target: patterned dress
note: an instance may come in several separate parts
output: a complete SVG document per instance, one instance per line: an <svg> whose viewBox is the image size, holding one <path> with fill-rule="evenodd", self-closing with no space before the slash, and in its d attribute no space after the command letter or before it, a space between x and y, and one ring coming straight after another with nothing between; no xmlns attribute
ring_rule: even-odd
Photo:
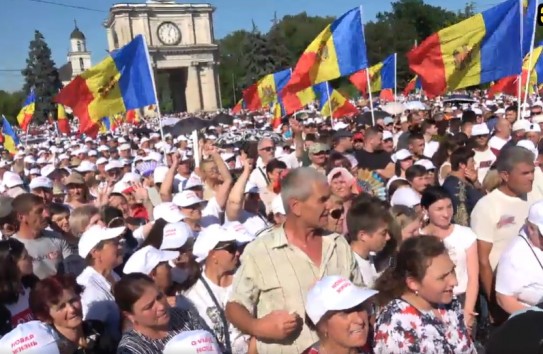
<svg viewBox="0 0 543 354"><path fill-rule="evenodd" d="M374 354L398 354L409 353L432 354L475 354L476 350L464 323L461 305L455 298L451 304L439 308L441 319L436 317L433 312L423 313L402 299L395 299L380 310L375 326L374 339Z"/></svg>

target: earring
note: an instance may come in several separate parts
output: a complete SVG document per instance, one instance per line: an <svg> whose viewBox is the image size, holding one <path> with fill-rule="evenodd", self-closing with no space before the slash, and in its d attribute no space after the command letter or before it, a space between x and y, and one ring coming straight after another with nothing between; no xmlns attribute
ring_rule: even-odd
<svg viewBox="0 0 543 354"><path fill-rule="evenodd" d="M415 295L418 296L419 295L419 291L417 290L415 290Z"/></svg>

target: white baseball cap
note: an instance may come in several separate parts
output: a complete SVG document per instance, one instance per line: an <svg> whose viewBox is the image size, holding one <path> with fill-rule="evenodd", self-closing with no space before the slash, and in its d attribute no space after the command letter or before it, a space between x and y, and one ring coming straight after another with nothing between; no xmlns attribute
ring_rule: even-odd
<svg viewBox="0 0 543 354"><path fill-rule="evenodd" d="M130 144L124 143L120 145L118 149L120 151L126 151L131 149L131 148Z"/></svg>
<svg viewBox="0 0 543 354"><path fill-rule="evenodd" d="M76 171L80 173L84 173L96 171L97 169L95 164L90 161L86 160L83 160L78 167L74 169Z"/></svg>
<svg viewBox="0 0 543 354"><path fill-rule="evenodd" d="M392 196L390 202L392 206L399 205L403 205L412 208L421 203L421 197L410 187L403 187L396 190Z"/></svg>
<svg viewBox="0 0 543 354"><path fill-rule="evenodd" d="M53 188L53 184L52 180L47 177L42 176L38 176L33 179L32 180L29 185L30 190L33 190L39 188L51 189Z"/></svg>
<svg viewBox="0 0 543 354"><path fill-rule="evenodd" d="M516 146L522 147L530 151L534 154L534 158L537 159L538 155L538 150L534 143L530 140L526 139L524 139L517 142Z"/></svg>
<svg viewBox="0 0 543 354"><path fill-rule="evenodd" d="M532 122L535 123L543 123L543 114L539 114L532 117Z"/></svg>
<svg viewBox="0 0 543 354"><path fill-rule="evenodd" d="M125 227L109 228L102 226L98 225L94 225L84 232L79 240L78 244L78 248L79 254L84 260L92 250L94 248L102 241L113 239L120 236L125 230Z"/></svg>
<svg viewBox="0 0 543 354"><path fill-rule="evenodd" d="M431 170L435 170L436 168L432 161L428 159L421 159L417 161L416 160L415 165L420 165L424 167L427 171Z"/></svg>
<svg viewBox="0 0 543 354"><path fill-rule="evenodd" d="M40 321L31 321L20 324L14 329L0 339L0 353L36 354L60 354L57 342L59 340L59 336L55 332L52 327L45 324Z"/></svg>
<svg viewBox="0 0 543 354"><path fill-rule="evenodd" d="M140 273L150 275L153 271L160 263L167 262L177 259L179 256L179 252L175 251L171 251L159 250L149 245L138 250L131 255L125 264L123 270L123 274Z"/></svg>
<svg viewBox="0 0 543 354"><path fill-rule="evenodd" d="M115 169L121 169L125 166L124 165L121 161L115 160L108 161L110 162L106 164L105 169L106 172Z"/></svg>
<svg viewBox="0 0 543 354"><path fill-rule="evenodd" d="M183 187L184 190L190 189L195 187L199 187L203 186L203 183L200 177L194 174L191 174L184 184Z"/></svg>
<svg viewBox="0 0 543 354"><path fill-rule="evenodd" d="M478 136L489 135L490 133L488 126L486 123L480 123L482 124L477 124L473 125L472 130L472 136Z"/></svg>
<svg viewBox="0 0 543 354"><path fill-rule="evenodd" d="M541 133L541 129L539 124L535 123L531 123L533 124L529 124L528 129L527 128L526 132L532 132Z"/></svg>
<svg viewBox="0 0 543 354"><path fill-rule="evenodd" d="M255 237L255 235L249 231L247 227L243 224L238 221L229 221L231 222L227 222L222 226L225 228L230 231L235 233L238 234L237 241L240 243L245 243L253 241Z"/></svg>
<svg viewBox="0 0 543 354"><path fill-rule="evenodd" d="M248 239L244 234L238 233L230 229L221 226L217 224L212 224L201 231L195 241L193 247L193 255L196 256L196 262L203 262L208 256L209 252L213 250L220 242L230 242L235 241L241 243L249 242L253 239Z"/></svg>
<svg viewBox="0 0 543 354"><path fill-rule="evenodd" d="M404 160L408 158L412 157L412 155L409 150L405 149L401 149L399 150L391 156L392 161L395 162Z"/></svg>
<svg viewBox="0 0 543 354"><path fill-rule="evenodd" d="M543 235L543 200L541 200L531 205L529 211L527 220L538 227L540 233Z"/></svg>
<svg viewBox="0 0 543 354"><path fill-rule="evenodd" d="M2 180L5 187L10 188L23 185L23 181L21 177L16 173L10 171L6 171L3 176L3 180Z"/></svg>
<svg viewBox="0 0 543 354"><path fill-rule="evenodd" d="M512 127L512 130L513 132L521 130L525 130L529 129L530 123L528 120L524 119L516 120Z"/></svg>
<svg viewBox="0 0 543 354"><path fill-rule="evenodd" d="M177 205L171 202L165 202L155 206L153 212L153 216L154 220L161 218L170 223L175 223L179 222L184 219L184 216L179 209Z"/></svg>
<svg viewBox="0 0 543 354"><path fill-rule="evenodd" d="M162 244L160 246L160 250L167 250L178 249L183 246L184 246L188 239L194 238L194 234L191 228L184 222L177 222L173 223L169 223L164 227L163 232Z"/></svg>
<svg viewBox="0 0 543 354"><path fill-rule="evenodd" d="M41 175L45 177L49 177L49 175L53 173L56 169L56 167L52 164L48 164L50 165L47 165L42 168L41 169Z"/></svg>
<svg viewBox="0 0 543 354"><path fill-rule="evenodd" d="M155 184L159 183L163 183L167 173L169 169L167 166L157 166L153 172L153 179Z"/></svg>
<svg viewBox="0 0 543 354"><path fill-rule="evenodd" d="M97 165L107 164L108 162L108 161L105 157L101 157L97 159L96 164Z"/></svg>
<svg viewBox="0 0 543 354"><path fill-rule="evenodd" d="M385 140L392 139L393 139L393 136L391 132L387 130L386 130L384 131L383 132L383 139L382 137L383 141Z"/></svg>
<svg viewBox="0 0 543 354"><path fill-rule="evenodd" d="M222 352L213 335L207 331L203 330L195 330L193 331L184 331L171 338L166 344L162 353L167 354L221 354Z"/></svg>
<svg viewBox="0 0 543 354"><path fill-rule="evenodd" d="M173 198L172 202L177 206L182 208L191 206L205 202L200 198L198 197L194 191L190 190L185 190L181 192L176 194Z"/></svg>
<svg viewBox="0 0 543 354"><path fill-rule="evenodd" d="M328 311L338 311L351 309L363 303L379 292L373 289L357 287L349 279L335 275L330 276L326 276L316 282L310 289L307 294L306 303L306 313L313 323L316 325Z"/></svg>

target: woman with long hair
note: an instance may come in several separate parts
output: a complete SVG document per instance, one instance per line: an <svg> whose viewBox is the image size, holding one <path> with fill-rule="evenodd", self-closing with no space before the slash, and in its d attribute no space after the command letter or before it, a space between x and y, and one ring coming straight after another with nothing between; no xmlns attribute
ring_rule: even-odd
<svg viewBox="0 0 543 354"><path fill-rule="evenodd" d="M454 264L451 260L444 244L437 236L415 236L403 242L397 255L395 265L387 269L376 281L375 289L379 291L377 299L382 307L378 314L374 329L374 340L373 347L375 354L426 353L467 354L476 354L475 348L463 319L463 313L460 302L454 297L454 289L457 283Z"/></svg>
<svg viewBox="0 0 543 354"><path fill-rule="evenodd" d="M475 233L469 228L452 222L453 214L452 202L448 193L441 187L429 187L423 193L421 200L421 205L427 222L426 226L422 229L422 234L434 235L441 239L448 251L449 255L455 266L455 271L458 283L454 289L454 293L462 305L464 310L464 320L467 327L471 330L474 324L476 314L475 309L478 295L479 285L479 272L477 246Z"/></svg>
<svg viewBox="0 0 543 354"><path fill-rule="evenodd" d="M66 188L67 192L66 203L72 210L78 207L86 205L90 203L92 199L87 186L83 178L80 174L76 173L72 173L65 181Z"/></svg>
<svg viewBox="0 0 543 354"><path fill-rule="evenodd" d="M165 346L168 341L180 332L203 329L199 318L195 318L192 313L169 305L165 296L149 276L139 273L132 273L124 276L120 281L115 284L113 291L115 299L124 319L130 322L131 329L124 332L117 350L117 354L162 354Z"/></svg>
<svg viewBox="0 0 543 354"><path fill-rule="evenodd" d="M117 341L106 331L103 322L90 320L83 320L81 297L83 290L71 275L56 275L39 281L31 292L29 301L30 307L36 318L52 327L58 336L57 343L60 353L67 354L112 354L116 353Z"/></svg>
<svg viewBox="0 0 543 354"><path fill-rule="evenodd" d="M436 175L439 185L442 185L445 179L451 171L450 155L458 148L467 145L468 138L464 133L460 133L453 135L446 135L439 145L438 149L432 158L432 161L436 167L437 171Z"/></svg>
<svg viewBox="0 0 543 354"><path fill-rule="evenodd" d="M34 317L29 307L28 301L30 290L39 279L33 275L32 260L22 243L15 239L11 238L0 242L0 336L6 334L19 324L33 320Z"/></svg>

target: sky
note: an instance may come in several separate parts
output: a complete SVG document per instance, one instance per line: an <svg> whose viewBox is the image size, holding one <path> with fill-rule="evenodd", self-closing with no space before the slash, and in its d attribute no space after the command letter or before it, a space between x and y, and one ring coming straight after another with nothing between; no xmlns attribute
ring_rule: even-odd
<svg viewBox="0 0 543 354"><path fill-rule="evenodd" d="M28 52L28 46L34 35L34 30L40 30L52 51L53 58L58 68L66 63L70 34L74 28L74 19L87 40L87 47L92 53L92 63L96 64L106 56L107 42L105 29L102 24L106 17L111 6L118 1L110 0L0 0L0 90L13 91L21 89L24 80L19 71L24 68ZM279 19L288 14L295 14L305 11L310 15L337 16L356 6L363 5L365 21L373 20L378 12L391 10L391 1L371 0L217 0L209 1L216 9L214 17L215 38L221 38L233 31L241 29L251 30L253 20L260 31L265 32L270 28L275 11ZM426 0L426 3L455 11L464 8L466 0ZM500 1L498 0L478 0L476 11L481 11ZM136 3L142 3L146 0L131 0ZM184 3L194 3L203 2L188 0ZM66 7L58 4L74 6L79 8Z"/></svg>

